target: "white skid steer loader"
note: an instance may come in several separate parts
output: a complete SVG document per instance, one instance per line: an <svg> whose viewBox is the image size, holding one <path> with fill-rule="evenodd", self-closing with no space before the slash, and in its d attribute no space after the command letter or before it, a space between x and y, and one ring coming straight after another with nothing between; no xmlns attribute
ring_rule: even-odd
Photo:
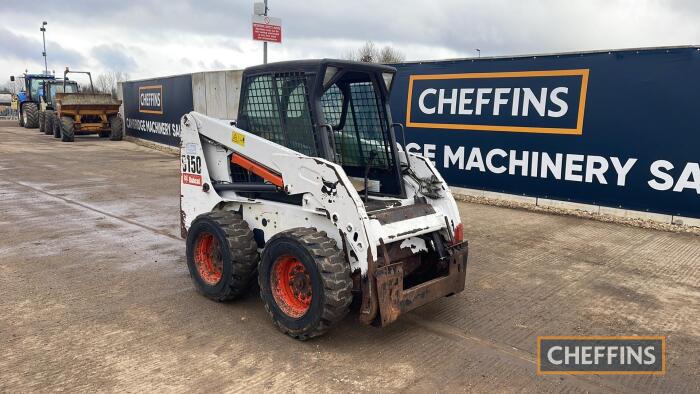
<svg viewBox="0 0 700 394"><path fill-rule="evenodd" d="M394 131L404 126L392 123L387 99L396 69L381 65L326 59L322 60L284 62L248 68L244 71L237 121L216 120L193 111L182 118L181 143L181 223L190 274L197 290L207 297L222 302L242 295L257 277L265 307L280 331L302 340L322 334L346 315L354 296L359 306L359 319L366 324L387 325L404 313L441 297L463 291L468 253L458 208L444 180L428 159L405 151L397 144Z"/></svg>

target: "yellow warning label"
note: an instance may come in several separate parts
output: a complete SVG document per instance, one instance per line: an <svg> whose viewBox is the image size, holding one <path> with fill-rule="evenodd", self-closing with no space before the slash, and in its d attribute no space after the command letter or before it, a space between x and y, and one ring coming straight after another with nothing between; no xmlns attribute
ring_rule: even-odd
<svg viewBox="0 0 700 394"><path fill-rule="evenodd" d="M235 131L233 133L232 131L232 136L231 138L232 142L241 146L245 146L245 135L242 134Z"/></svg>

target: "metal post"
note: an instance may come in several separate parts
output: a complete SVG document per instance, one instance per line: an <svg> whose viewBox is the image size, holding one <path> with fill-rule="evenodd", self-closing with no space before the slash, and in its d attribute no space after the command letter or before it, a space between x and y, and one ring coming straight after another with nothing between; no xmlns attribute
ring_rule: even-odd
<svg viewBox="0 0 700 394"><path fill-rule="evenodd" d="M263 44L264 51L264 55L263 64L267 64L268 55L267 53L268 47L268 43L266 40ZM268 0L266 0L264 1L265 9L264 15L267 16L268 10Z"/></svg>
<svg viewBox="0 0 700 394"><path fill-rule="evenodd" d="M41 33L42 31L43 47L43 52L42 54L44 58L45 62L45 74L48 74L47 57L46 52L45 35L47 22L43 20L42 26L40 29Z"/></svg>

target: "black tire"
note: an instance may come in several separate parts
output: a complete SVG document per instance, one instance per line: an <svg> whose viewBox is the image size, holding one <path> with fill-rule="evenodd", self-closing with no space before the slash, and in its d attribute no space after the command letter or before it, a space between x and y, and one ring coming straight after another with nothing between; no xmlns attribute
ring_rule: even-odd
<svg viewBox="0 0 700 394"><path fill-rule="evenodd" d="M299 340L304 340L324 334L328 330L347 315L352 298L352 284L349 267L341 250L337 247L336 242L325 233L312 228L295 228L275 235L267 242L261 258L258 278L261 297L265 304L266 309L275 324L282 332ZM278 278L278 265L290 257L292 256L302 263L305 269L304 273L311 282L311 297L308 307L302 315L293 316L284 310L290 311L290 307L279 302L279 294L284 292L278 289L287 280ZM289 279L290 288L297 279Z"/></svg>
<svg viewBox="0 0 700 394"><path fill-rule="evenodd" d="M24 127L28 129L37 128L39 125L39 116L37 104L32 102L28 102L22 105L22 112L25 117L24 122Z"/></svg>
<svg viewBox="0 0 700 394"><path fill-rule="evenodd" d="M18 123L19 127L24 127L24 115L22 110L20 109L18 112Z"/></svg>
<svg viewBox="0 0 700 394"><path fill-rule="evenodd" d="M189 229L186 242L186 249L187 263L191 278L198 292L206 297L216 301L225 301L234 299L246 293L253 281L259 260L259 256L253 234L248 225L239 214L229 211L217 211L198 216L193 222ZM203 265L198 252L206 254L210 263L216 264L219 273L218 281L214 281L210 272L206 271L206 264ZM205 240L211 236L212 243L208 245L203 245ZM212 244L215 239L217 244Z"/></svg>
<svg viewBox="0 0 700 394"><path fill-rule="evenodd" d="M51 122L52 130L52 131L54 138L61 138L61 122L59 118L57 113L53 113Z"/></svg>
<svg viewBox="0 0 700 394"><path fill-rule="evenodd" d="M119 141L123 139L123 122L121 116L118 114L110 116L108 119L110 124L111 131L110 135L110 140L115 141Z"/></svg>
<svg viewBox="0 0 700 394"><path fill-rule="evenodd" d="M44 132L45 128L45 112L39 112L38 119L39 126L39 130L42 134Z"/></svg>
<svg viewBox="0 0 700 394"><path fill-rule="evenodd" d="M53 133L53 124L54 116L53 111L48 110L43 112L44 116L43 117L43 130L44 134L48 135L52 135Z"/></svg>
<svg viewBox="0 0 700 394"><path fill-rule="evenodd" d="M74 119L71 117L67 117L65 116L60 118L60 122L61 136L63 142L74 142Z"/></svg>

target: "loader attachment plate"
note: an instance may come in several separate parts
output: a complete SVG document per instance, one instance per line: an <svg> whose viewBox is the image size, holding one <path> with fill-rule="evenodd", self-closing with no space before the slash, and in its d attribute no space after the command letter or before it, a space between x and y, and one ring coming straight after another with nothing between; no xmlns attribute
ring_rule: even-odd
<svg viewBox="0 0 700 394"><path fill-rule="evenodd" d="M393 264L377 268L375 274L377 289L377 295L381 326L385 326L396 320L400 314L407 312L442 297L461 292L465 288L466 268L468 257L468 244L464 243L450 247L449 270L447 275L430 280L407 289L403 289L403 280L404 276L402 263Z"/></svg>

